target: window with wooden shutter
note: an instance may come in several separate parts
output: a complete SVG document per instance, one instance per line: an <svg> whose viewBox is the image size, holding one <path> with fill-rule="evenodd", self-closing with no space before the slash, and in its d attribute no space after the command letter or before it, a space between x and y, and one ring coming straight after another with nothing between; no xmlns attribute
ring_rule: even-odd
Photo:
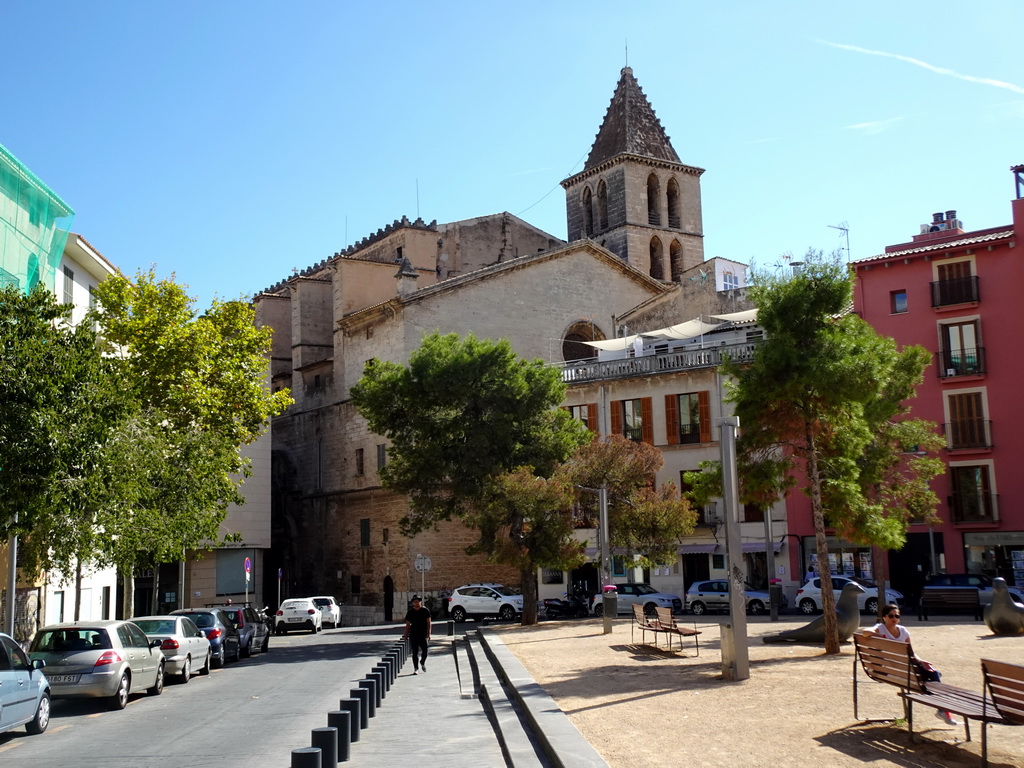
<svg viewBox="0 0 1024 768"><path fill-rule="evenodd" d="M989 443L983 409L982 393L976 392L948 396L948 402L950 422L947 429L947 439L951 449L989 447Z"/></svg>
<svg viewBox="0 0 1024 768"><path fill-rule="evenodd" d="M616 400L610 402L611 428L611 434L623 435L623 405L625 401Z"/></svg>
<svg viewBox="0 0 1024 768"><path fill-rule="evenodd" d="M698 404L700 431L700 442L704 443L711 442L711 428L710 405L709 391L698 391Z"/></svg>
<svg viewBox="0 0 1024 768"><path fill-rule="evenodd" d="M598 414L598 407L596 403L587 404L588 422L588 427L591 431L596 433L599 429Z"/></svg>
<svg viewBox="0 0 1024 768"><path fill-rule="evenodd" d="M651 397L641 398L641 429L642 441L652 445L654 444L653 429L653 402Z"/></svg>
<svg viewBox="0 0 1024 768"><path fill-rule="evenodd" d="M671 445L675 445L679 443L679 396L674 394L665 396L666 426L667 444Z"/></svg>

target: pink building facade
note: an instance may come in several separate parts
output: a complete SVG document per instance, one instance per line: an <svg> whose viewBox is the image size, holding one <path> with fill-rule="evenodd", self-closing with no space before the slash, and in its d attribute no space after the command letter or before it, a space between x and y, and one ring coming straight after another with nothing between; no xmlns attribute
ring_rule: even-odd
<svg viewBox="0 0 1024 768"><path fill-rule="evenodd" d="M912 524L905 548L889 554L885 569L872 562L872 550L831 537L830 558L833 573L886 579L913 601L929 572L971 572L1004 577L1009 584L1024 585L1024 405L1021 401L1024 363L1021 347L1024 336L1024 166L1014 167L1017 197L1012 202L1012 224L978 231L965 231L955 211L936 212L911 241L887 247L882 254L852 263L856 275L854 309L881 334L894 338L900 346L919 345L930 351L932 360L916 398L910 403L913 416L935 422L949 445L940 455L948 470L932 483L940 502L937 510L941 525ZM808 502L801 492L788 499L791 527L802 545L791 550L802 562L790 563L797 573L816 566Z"/></svg>

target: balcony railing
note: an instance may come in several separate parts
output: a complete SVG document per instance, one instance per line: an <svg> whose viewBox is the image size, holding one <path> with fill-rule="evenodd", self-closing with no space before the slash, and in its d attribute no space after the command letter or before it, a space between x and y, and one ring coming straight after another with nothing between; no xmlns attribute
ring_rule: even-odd
<svg viewBox="0 0 1024 768"><path fill-rule="evenodd" d="M977 491L969 493L960 493L949 496L947 500L951 513L952 522L959 523L997 522L999 518L998 509L998 495L987 491Z"/></svg>
<svg viewBox="0 0 1024 768"><path fill-rule="evenodd" d="M971 349L965 349L953 351L940 351L936 353L936 365L939 378L945 378L985 374L987 371L986 366L985 349L981 347Z"/></svg>
<svg viewBox="0 0 1024 768"><path fill-rule="evenodd" d="M979 286L979 279L976 275L968 277L931 282L932 307L938 307L965 303L976 302L980 301Z"/></svg>
<svg viewBox="0 0 1024 768"><path fill-rule="evenodd" d="M943 424L945 435L949 449L986 449L992 447L991 430L991 421L980 419L962 419Z"/></svg>
<svg viewBox="0 0 1024 768"><path fill-rule="evenodd" d="M740 344L675 351L659 354L603 361L583 361L564 364L562 371L562 380L569 384L574 384L621 378L631 378L658 375L664 373L718 367L727 358L734 362L751 362L759 342L754 341Z"/></svg>
<svg viewBox="0 0 1024 768"><path fill-rule="evenodd" d="M700 422L679 423L679 436L678 440L679 444L694 444L700 442Z"/></svg>
<svg viewBox="0 0 1024 768"><path fill-rule="evenodd" d="M642 425L631 426L627 425L623 429L623 435L628 439L638 443L643 441L643 430Z"/></svg>
<svg viewBox="0 0 1024 768"><path fill-rule="evenodd" d="M714 526L723 523L719 515L717 502L710 502L703 506L695 506L694 508L698 515L696 526Z"/></svg>

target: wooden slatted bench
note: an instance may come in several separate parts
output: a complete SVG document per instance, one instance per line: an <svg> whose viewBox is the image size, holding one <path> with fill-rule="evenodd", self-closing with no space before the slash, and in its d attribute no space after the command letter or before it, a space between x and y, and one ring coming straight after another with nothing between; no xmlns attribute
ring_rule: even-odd
<svg viewBox="0 0 1024 768"><path fill-rule="evenodd" d="M987 696L986 702L991 701L991 705L1002 718L1002 725L1024 725L1024 666L1005 663L982 658L981 665L984 685L983 689ZM987 739L985 723L982 724L982 750L983 768L987 767ZM999 722L994 719L987 722Z"/></svg>
<svg viewBox="0 0 1024 768"><path fill-rule="evenodd" d="M962 588L928 587L923 590L918 607L918 620L927 620L929 611L943 611L951 613L973 614L976 620L982 620L982 609L978 588Z"/></svg>
<svg viewBox="0 0 1024 768"><path fill-rule="evenodd" d="M664 607L656 607L657 618L657 622L664 632L669 633L670 649L672 636L678 636L680 639L680 649L682 649L683 638L691 637L695 640L696 656L699 656L699 636L702 632L695 627L691 628L678 624L672 614L671 609Z"/></svg>
<svg viewBox="0 0 1024 768"><path fill-rule="evenodd" d="M854 639L856 653L853 682L854 716L859 720L857 671L859 665L870 679L897 687L904 704L904 714L913 740L913 704L917 703L942 711L950 712L963 716L967 741L971 740L970 719L982 722L982 741L983 761L987 761L987 744L984 727L989 723L1007 724L1008 720L997 709L993 699L980 693L937 682L929 682L924 679L916 662L911 645L878 637L855 634ZM1024 678L1020 685L1020 693L1024 697ZM1024 721L1024 708L1020 714ZM873 718L888 720L893 718Z"/></svg>
<svg viewBox="0 0 1024 768"><path fill-rule="evenodd" d="M655 634L655 644L657 647L657 634L660 632L668 632L659 623L655 617L650 617L645 614L642 606L632 603L633 621L631 628L631 642L634 638L633 634L636 629L640 629L642 633L642 642L646 642L645 637L645 633L649 631Z"/></svg>

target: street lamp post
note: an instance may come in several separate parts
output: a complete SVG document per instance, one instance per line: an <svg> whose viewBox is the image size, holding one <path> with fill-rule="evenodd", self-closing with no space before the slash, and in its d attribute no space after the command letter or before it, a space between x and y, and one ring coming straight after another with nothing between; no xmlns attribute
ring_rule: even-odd
<svg viewBox="0 0 1024 768"><path fill-rule="evenodd" d="M738 473L736 459L736 437L739 426L739 417L726 417L719 420L721 431L721 456L723 495L725 506L725 515L727 550L727 562L729 585L730 621L723 627L722 654L723 678L735 681L749 679L749 656L747 641L746 611L738 510Z"/></svg>

